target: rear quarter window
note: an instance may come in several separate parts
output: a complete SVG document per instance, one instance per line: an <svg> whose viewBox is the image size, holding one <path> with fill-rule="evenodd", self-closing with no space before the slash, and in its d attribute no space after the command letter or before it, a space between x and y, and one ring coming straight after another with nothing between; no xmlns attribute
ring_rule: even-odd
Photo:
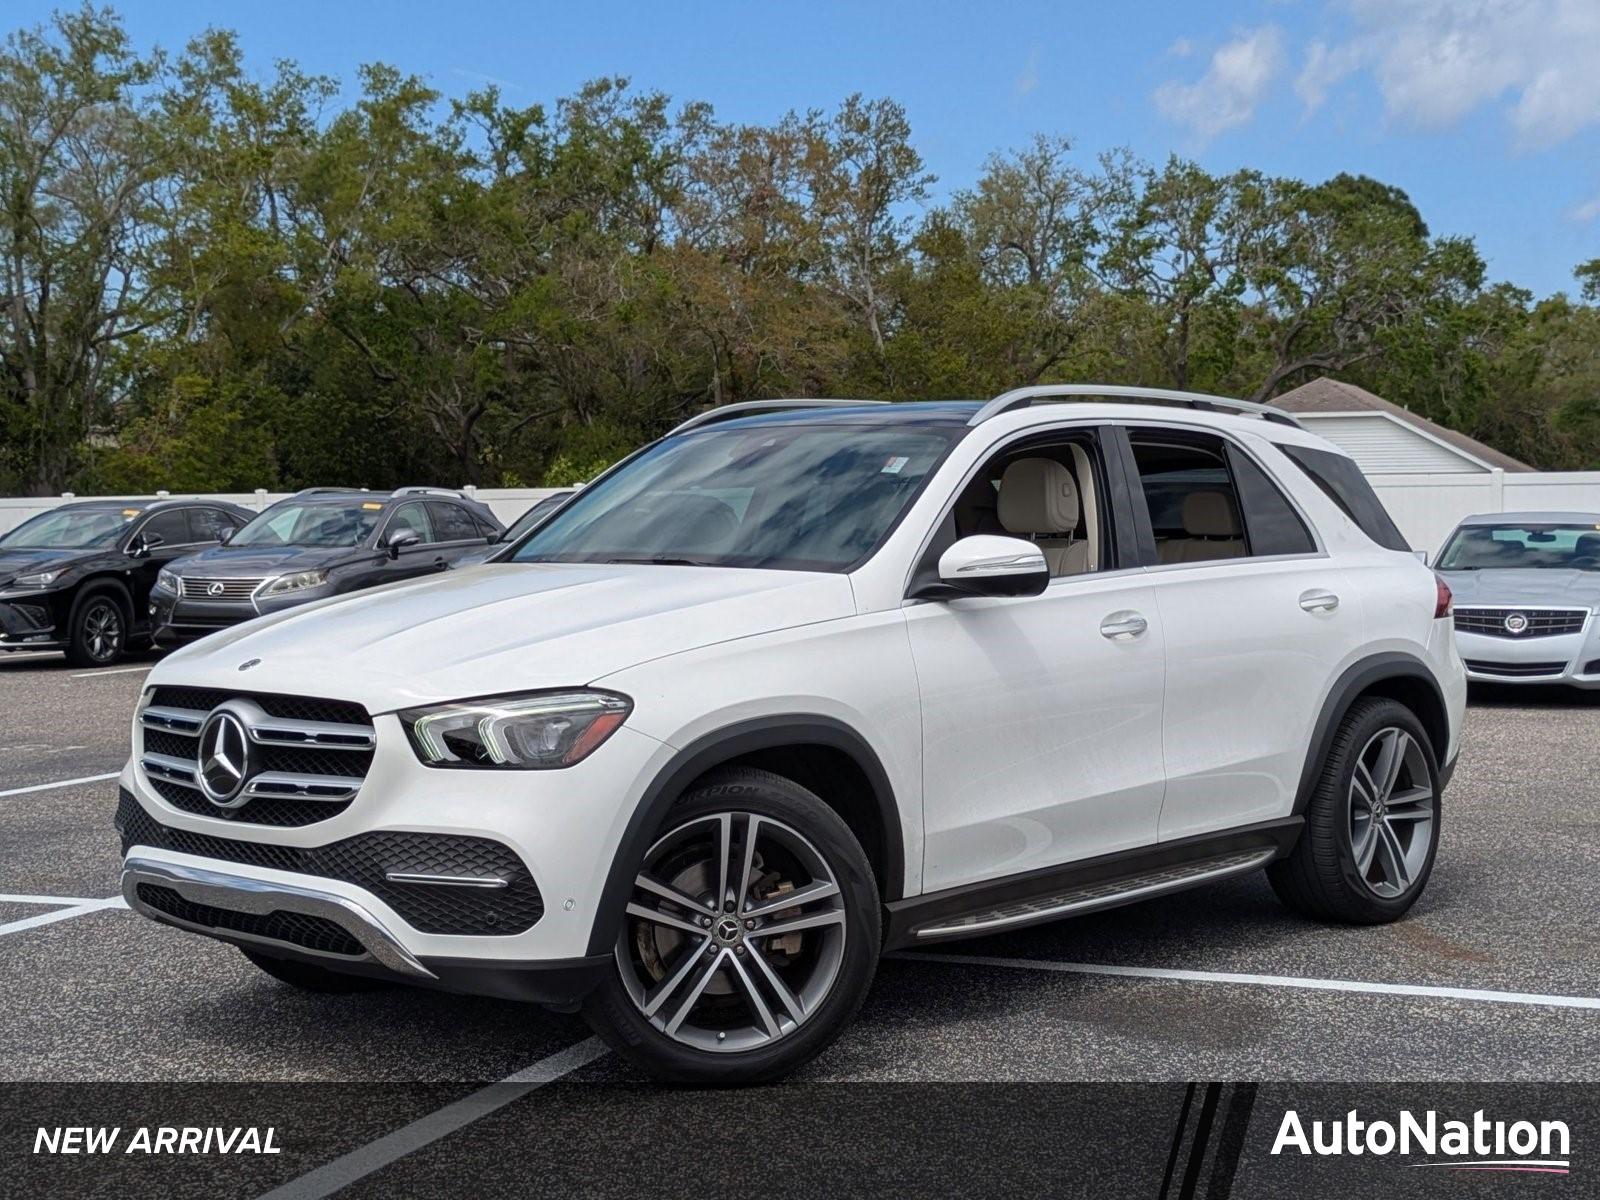
<svg viewBox="0 0 1600 1200"><path fill-rule="evenodd" d="M1278 448L1298 467L1378 545L1390 550L1410 551L1410 547L1355 462L1347 456L1317 449L1279 443Z"/></svg>

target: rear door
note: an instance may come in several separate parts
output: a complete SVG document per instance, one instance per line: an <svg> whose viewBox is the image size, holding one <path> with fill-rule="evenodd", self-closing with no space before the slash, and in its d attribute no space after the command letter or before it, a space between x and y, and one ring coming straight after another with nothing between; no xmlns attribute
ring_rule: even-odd
<svg viewBox="0 0 1600 1200"><path fill-rule="evenodd" d="M1228 829L1290 816L1316 712L1329 681L1364 636L1360 607L1341 570L1323 552L1309 523L1263 463L1240 443L1212 432L1153 424L1128 426L1128 443L1139 483L1149 576L1167 645L1162 747L1167 779L1158 832L1163 841Z"/></svg>
<svg viewBox="0 0 1600 1200"><path fill-rule="evenodd" d="M447 565L456 561L464 554L481 550L490 540L480 529L478 524L466 509L449 501L432 500L427 502L438 550Z"/></svg>

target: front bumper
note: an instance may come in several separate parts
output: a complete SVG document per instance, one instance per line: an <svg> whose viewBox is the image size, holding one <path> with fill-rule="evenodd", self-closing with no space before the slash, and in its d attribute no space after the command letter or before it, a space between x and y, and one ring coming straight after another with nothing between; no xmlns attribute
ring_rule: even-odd
<svg viewBox="0 0 1600 1200"><path fill-rule="evenodd" d="M395 715L374 718L378 746L355 799L325 819L297 826L264 825L177 808L154 786L136 757L124 770L120 785L147 819L183 838L136 834L126 839L128 903L156 920L244 945L247 934L273 939L272 954L315 959L326 938L285 939L282 919L269 927L225 914L263 915L260 909L327 921L350 940L337 969L459 990L564 1004L592 980L594 930L600 897L625 829L646 785L672 756L669 746L623 726L598 752L571 768L556 771L488 772L425 768L418 762ZM504 933L422 920L395 888L426 892L428 883L352 873L340 878L308 873L338 845L406 834L492 840L516 855L539 888L543 910L531 924L499 922ZM173 891L186 903L224 911L194 920L137 896L140 884ZM435 894L465 891L444 885Z"/></svg>
<svg viewBox="0 0 1600 1200"><path fill-rule="evenodd" d="M64 635L58 628L56 608L47 592L8 597L0 602L0 650L31 650L62 649L66 647Z"/></svg>
<svg viewBox="0 0 1600 1200"><path fill-rule="evenodd" d="M272 883L249 874L173 862L137 849L125 859L121 889L129 907L156 921L277 956L313 963L347 973L452 991L539 1003L562 1008L574 1006L599 984L610 962L610 955L514 964L490 960L415 957L406 947L403 937L359 901L310 883ZM319 946L296 934L311 927L305 917L346 934L345 945L324 933Z"/></svg>
<svg viewBox="0 0 1600 1200"><path fill-rule="evenodd" d="M1591 615L1579 632L1547 636L1495 636L1456 630L1456 641L1469 680L1481 683L1512 684L1562 684L1582 688L1600 688L1600 626Z"/></svg>

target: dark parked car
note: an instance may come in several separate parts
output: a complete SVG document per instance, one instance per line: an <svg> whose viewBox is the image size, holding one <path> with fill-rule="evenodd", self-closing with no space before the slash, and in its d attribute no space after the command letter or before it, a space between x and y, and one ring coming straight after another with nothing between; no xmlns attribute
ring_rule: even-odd
<svg viewBox="0 0 1600 1200"><path fill-rule="evenodd" d="M307 489L264 510L223 545L179 561L161 573L152 594L156 641L166 645L189 640L255 617L316 600L448 569L463 555L498 540L504 528L487 507L459 492L425 487L405 487L389 493L325 488Z"/></svg>
<svg viewBox="0 0 1600 1200"><path fill-rule="evenodd" d="M153 585L165 565L197 550L214 546L250 521L254 513L225 501L89 501L64 505L34 517L0 538L0 650L61 649L75 665L102 666L117 662L131 646L150 642L149 600Z"/></svg>
<svg viewBox="0 0 1600 1200"><path fill-rule="evenodd" d="M463 555L454 565L459 566L475 565L486 561L519 539L541 523L574 494L574 488L556 492L539 500L507 527L493 545Z"/></svg>

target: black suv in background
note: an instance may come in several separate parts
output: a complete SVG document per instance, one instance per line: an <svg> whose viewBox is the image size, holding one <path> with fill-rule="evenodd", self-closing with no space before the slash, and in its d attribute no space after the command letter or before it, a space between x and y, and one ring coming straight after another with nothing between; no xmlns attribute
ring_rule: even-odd
<svg viewBox="0 0 1600 1200"><path fill-rule="evenodd" d="M486 506L454 490L407 486L390 493L326 488L306 489L264 510L222 545L174 563L161 572L150 597L157 643L165 645L186 641L261 615L316 600L448 569L459 557L497 541L504 527Z"/></svg>
<svg viewBox="0 0 1600 1200"><path fill-rule="evenodd" d="M168 563L202 549L215 546L248 523L254 514L238 505L212 500L121 501L98 500L62 505L34 517L0 537L0 651L63 649L74 665L103 666L117 662L132 645L147 644L150 637L149 598L158 574Z"/></svg>

